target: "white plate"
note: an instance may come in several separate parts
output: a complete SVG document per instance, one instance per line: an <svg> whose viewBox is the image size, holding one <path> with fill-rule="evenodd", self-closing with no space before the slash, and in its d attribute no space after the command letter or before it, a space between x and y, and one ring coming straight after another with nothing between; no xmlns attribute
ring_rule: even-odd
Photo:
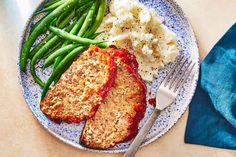
<svg viewBox="0 0 236 157"><path fill-rule="evenodd" d="M139 0L145 5L153 8L165 19L165 23L167 27L177 34L178 43L181 54L185 56L191 60L197 63L193 76L189 79L188 79L175 102L169 107L163 111L157 120L155 124L147 136L145 140L142 145L143 146L152 142L157 139L164 134L176 123L187 108L191 100L196 88L198 78L199 68L199 55L198 48L195 36L190 24L189 23L180 7L174 1L170 0ZM50 133L54 135L61 140L77 148L84 150L88 150L97 152L101 152L114 153L123 152L127 149L131 142L122 143L110 149L101 150L86 148L82 146L79 142L81 132L83 128L84 123L78 124L67 124L65 123L57 124L53 122L46 118L39 108L40 97L41 93L41 89L33 80L30 74L28 64L27 69L27 75L19 71L19 78L21 86L22 86L23 94L28 105L37 119ZM147 85L148 91L152 90L154 92L158 84L166 75L166 74L170 69L170 65L166 65L165 69L159 71L159 75L158 79ZM29 21L25 30L21 43L20 47L21 47L30 29L32 24L40 18L38 16L32 16ZM47 78L51 71L50 69L44 71L39 67L42 67L42 61L37 66L37 72L40 77L44 80ZM138 127L141 127L148 118L154 109L151 105L147 105L147 108L145 116ZM149 99L149 95L147 93L147 100ZM40 41L40 39L36 41L36 43Z"/></svg>

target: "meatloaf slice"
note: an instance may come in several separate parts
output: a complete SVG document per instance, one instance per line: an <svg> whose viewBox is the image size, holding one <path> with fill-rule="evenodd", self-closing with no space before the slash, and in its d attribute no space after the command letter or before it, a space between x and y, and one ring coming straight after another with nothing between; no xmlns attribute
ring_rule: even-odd
<svg viewBox="0 0 236 157"><path fill-rule="evenodd" d="M92 117L103 100L106 94L109 90L113 84L116 71L116 65L114 60L112 56L104 52L104 50L99 48L95 46L91 46L88 50L83 53L69 68L61 77L57 84L53 86L44 98L40 104L40 108L45 115L52 120L59 123L63 121L70 123L78 123L82 121Z"/></svg>
<svg viewBox="0 0 236 157"><path fill-rule="evenodd" d="M140 121L143 117L145 112L146 106L146 89L145 85L138 74L137 71L138 64L134 56L129 53L125 50L120 50L113 48L108 48L107 52L114 55L117 66L117 75L113 86L108 93L103 102L98 109L94 117L86 121L82 134L80 139L81 143L87 147L99 149L103 149L112 147L116 144L129 140L137 134L138 130L138 125Z"/></svg>

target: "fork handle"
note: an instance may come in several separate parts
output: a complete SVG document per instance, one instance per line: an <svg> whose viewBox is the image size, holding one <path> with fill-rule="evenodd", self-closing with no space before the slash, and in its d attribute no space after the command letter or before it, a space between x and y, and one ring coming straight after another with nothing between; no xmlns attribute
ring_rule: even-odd
<svg viewBox="0 0 236 157"><path fill-rule="evenodd" d="M155 108L153 112L148 120L145 124L141 129L137 135L128 149L125 153L123 157L134 157L134 156L142 142L155 122L158 116L161 111L156 108Z"/></svg>

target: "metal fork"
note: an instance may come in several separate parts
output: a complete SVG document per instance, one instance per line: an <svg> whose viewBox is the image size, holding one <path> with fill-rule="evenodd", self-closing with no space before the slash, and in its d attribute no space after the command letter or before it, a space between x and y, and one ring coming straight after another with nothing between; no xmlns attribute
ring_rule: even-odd
<svg viewBox="0 0 236 157"><path fill-rule="evenodd" d="M173 69L171 70L157 89L156 96L156 106L153 112L148 120L145 124L141 129L124 155L123 157L133 157L137 151L142 142L152 127L161 111L163 110L173 103L183 85L191 73L196 63L192 63L192 61L189 62L186 58L182 56L174 65Z"/></svg>

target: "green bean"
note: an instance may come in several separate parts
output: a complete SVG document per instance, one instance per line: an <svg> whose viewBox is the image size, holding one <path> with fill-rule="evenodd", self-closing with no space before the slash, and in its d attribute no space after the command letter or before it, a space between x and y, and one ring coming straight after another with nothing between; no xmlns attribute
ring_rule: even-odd
<svg viewBox="0 0 236 157"><path fill-rule="evenodd" d="M35 54L36 53L41 49L44 44L48 42L51 38L55 36L55 34L53 33L51 33L46 37L32 50L29 55L29 58L32 59L32 58ZM59 25L58 27L61 28L65 27L75 15L75 12L71 12ZM75 21L77 18L76 16Z"/></svg>
<svg viewBox="0 0 236 157"><path fill-rule="evenodd" d="M86 9L92 5L93 1L93 0L92 1L90 0L86 1L82 1L84 2L80 4L80 7L75 10L75 13L73 13L74 14L80 13L85 11ZM56 24L58 27L59 23L63 22L61 21L66 21L65 17L66 18L68 19L69 18L72 13L71 13L71 11L72 10L68 10L61 14L57 20ZM46 17L45 15L44 17L40 19L37 23L32 26L31 33L34 29L40 22L40 21L44 20L42 19ZM70 13L70 15L67 14ZM46 27L45 28L46 30Z"/></svg>
<svg viewBox="0 0 236 157"><path fill-rule="evenodd" d="M67 0L66 2L57 8L48 15L47 16L47 17L42 20L32 32L27 39L24 44L22 48L22 51L20 55L20 67L21 71L25 72L26 70L26 66L29 54L30 49L32 45L38 36L41 32L42 29L47 26L50 22L64 11L68 9L71 9L78 0Z"/></svg>
<svg viewBox="0 0 236 157"><path fill-rule="evenodd" d="M35 54L30 63L30 70L31 74L36 82L42 87L44 86L44 83L42 81L37 75L35 71L35 65L38 60L38 59L42 58L42 57L48 50L52 45L60 41L61 39L57 36L55 36L50 40Z"/></svg>
<svg viewBox="0 0 236 157"><path fill-rule="evenodd" d="M65 56L60 56L56 58L53 66L53 71L55 71L55 70L58 65L62 60L64 57ZM57 81L56 80L56 82L57 82Z"/></svg>
<svg viewBox="0 0 236 157"><path fill-rule="evenodd" d="M45 2L43 6L46 7L47 7L59 1L62 1L60 0L51 0L53 1Z"/></svg>
<svg viewBox="0 0 236 157"><path fill-rule="evenodd" d="M107 46L107 42L101 42L103 43L99 43L98 46L102 48L106 48Z"/></svg>
<svg viewBox="0 0 236 157"><path fill-rule="evenodd" d="M54 47L50 48L48 52L44 55L43 56L42 58L46 59L55 51L60 47L63 42L61 41L62 42L58 42Z"/></svg>
<svg viewBox="0 0 236 157"><path fill-rule="evenodd" d="M93 36L92 34L90 38L93 39L94 39L98 36L104 32L96 32L98 33L94 33Z"/></svg>
<svg viewBox="0 0 236 157"><path fill-rule="evenodd" d="M33 57L30 63L30 71L32 76L37 83L42 87L44 86L44 84L42 80L38 77L35 71L35 64L37 63L38 59L41 59L50 48L56 43L61 41L61 38L59 36L55 36L51 39L44 45L42 47ZM70 31L70 30L73 26L76 23L74 22L73 24L69 26L64 30L69 31Z"/></svg>
<svg viewBox="0 0 236 157"><path fill-rule="evenodd" d="M62 42L60 42L54 46L47 51L42 57L42 58L46 59L50 54L58 48L60 47L58 46L60 46ZM41 60L37 60L35 64L36 64Z"/></svg>
<svg viewBox="0 0 236 157"><path fill-rule="evenodd" d="M75 13L71 13L71 10L66 11L60 15L58 19L57 20L56 26L57 25L58 27L59 23L60 23L64 21L65 22L71 15L72 14L76 14L77 16L77 13L84 12L93 2L94 1L90 1L87 3L83 4L81 3L79 8L76 9ZM32 26L31 33L37 25L46 17L48 16L44 16L44 17L40 19L37 23ZM46 26L45 28L44 30L46 30ZM67 14L70 13L69 15ZM45 31L41 31L43 32Z"/></svg>
<svg viewBox="0 0 236 157"><path fill-rule="evenodd" d="M96 0L95 3L93 3L92 7L91 7L85 20L78 34L78 36L82 37L83 35L86 31L91 23L96 10L98 6L99 2L100 1Z"/></svg>
<svg viewBox="0 0 236 157"><path fill-rule="evenodd" d="M29 34L31 34L39 24L45 17L48 17L46 16L45 16L41 18L38 22L33 25L31 29ZM40 34L45 33L47 31L47 27L45 27L41 30ZM58 19L53 19L50 23L50 25L55 26L54 24L57 20Z"/></svg>
<svg viewBox="0 0 236 157"><path fill-rule="evenodd" d="M106 0L101 0L101 1L98 11L95 21L88 31L86 32L84 36L86 37L91 35L96 32L96 31L100 25L104 17L106 9L106 2L107 4Z"/></svg>
<svg viewBox="0 0 236 157"><path fill-rule="evenodd" d="M80 4L82 5L78 10L78 12L84 12L84 11L88 9L86 8L89 8L93 3L93 1L90 1L84 4Z"/></svg>
<svg viewBox="0 0 236 157"><path fill-rule="evenodd" d="M81 3L79 8L78 8L75 10L71 12L71 10L66 11L60 16L59 17L57 20L56 25L57 26L60 28L63 28L70 20L72 18L79 13L84 12L88 7L92 5L93 1L88 0L90 1L89 2L85 1L83 1L83 4ZM41 20L43 20L43 18L47 17L45 16L40 20L32 27L31 31L35 30L34 29ZM46 31L46 26L45 29ZM86 2L88 3L85 3ZM63 26L60 26L61 25Z"/></svg>
<svg viewBox="0 0 236 157"><path fill-rule="evenodd" d="M75 17L76 13L77 12L73 11L69 13L68 16L65 17L58 25L59 28L62 28L68 24L71 20L72 19ZM77 18L76 17L76 19L77 19Z"/></svg>
<svg viewBox="0 0 236 157"><path fill-rule="evenodd" d="M58 27L63 20L64 22L64 19L71 15L73 15L73 18L75 14L75 10L71 11L72 10L67 10L69 11L66 11L59 16L56 22L56 26Z"/></svg>
<svg viewBox="0 0 236 157"><path fill-rule="evenodd" d="M83 24L84 21L88 13L87 11L84 13L83 14L76 23L69 33L73 35L77 34L77 33ZM68 43L68 41L65 41L62 46L66 46Z"/></svg>
<svg viewBox="0 0 236 157"><path fill-rule="evenodd" d="M46 16L44 16L44 17L40 19L37 23L33 25L30 31L30 34L33 32L38 25ZM50 23L50 25L55 26L56 26L56 21L59 19L54 18L56 19L53 19ZM40 33L43 33L47 31L47 27L44 27L41 31Z"/></svg>
<svg viewBox="0 0 236 157"><path fill-rule="evenodd" d="M77 34L77 33L81 27L86 17L88 12L87 11L84 13L83 14L75 25L70 32L70 34L75 34L73 35ZM63 58L63 56L58 56L55 60L53 70L55 69L55 68L60 62ZM70 43L71 42L67 40L63 43L62 48Z"/></svg>
<svg viewBox="0 0 236 157"><path fill-rule="evenodd" d="M49 40L54 36L54 33L49 34L46 38L44 38L42 42L35 47L31 52L30 55L31 60L32 58L39 49ZM83 23L83 22L86 17L87 13L88 12L84 13L80 19L81 20L78 20L77 24L74 26L70 33L73 34L77 34L77 33L79 29ZM90 4L91 6L91 2L88 3L83 5L78 9L75 12L81 11L82 12L86 10L89 6ZM66 19L70 19L71 15L73 15L76 13L72 12L64 21L60 22L63 24L58 26L60 27L58 28L65 27L62 25L66 22L63 22L66 21L70 22L67 20ZM66 46L68 44L67 42ZM63 46L65 46L64 44ZM76 33L73 33L74 32Z"/></svg>
<svg viewBox="0 0 236 157"><path fill-rule="evenodd" d="M50 26L49 29L57 35L67 40L73 41L75 42L79 42L77 43L85 45L94 44L98 44L103 42L101 41L91 40L91 39L79 37L80 36L73 35L65 31L52 26Z"/></svg>
<svg viewBox="0 0 236 157"><path fill-rule="evenodd" d="M44 64L44 68L45 68L51 65L55 59L56 58L59 56L63 55L71 51L77 47L78 47L78 43L77 45L75 44L70 44L66 46L59 49L51 54L46 60Z"/></svg>
<svg viewBox="0 0 236 157"><path fill-rule="evenodd" d="M78 36L82 36L85 32L86 31L91 19L92 19L93 16L95 11L98 6L98 1L96 1L92 6L90 9L88 14L83 25L78 34ZM54 67L56 67L58 63L62 60L62 57L58 57L55 62L54 65ZM70 43L71 42L67 41L62 45L64 46ZM72 32L70 32L70 34L74 34L76 31ZM101 45L102 47L106 47L108 45Z"/></svg>
<svg viewBox="0 0 236 157"><path fill-rule="evenodd" d="M78 4L82 5L86 4L90 2L93 2L95 0L79 0L78 3Z"/></svg>
<svg viewBox="0 0 236 157"><path fill-rule="evenodd" d="M44 98L51 84L54 80L57 77L61 75L64 71L63 69L65 68L69 61L70 63L74 58L77 55L85 49L85 48L86 47L82 46L80 47L79 47L70 52L59 64L46 82L44 87L43 90L41 98L42 99Z"/></svg>
<svg viewBox="0 0 236 157"><path fill-rule="evenodd" d="M46 16L43 17L31 27L30 34L33 32L38 25ZM42 29L41 33L46 31L45 30L45 29Z"/></svg>
<svg viewBox="0 0 236 157"><path fill-rule="evenodd" d="M35 13L35 14L39 14L45 12L49 12L55 9L67 1L65 0L60 0L60 1L52 3L51 5L46 6L45 5L43 9ZM90 2L92 0L79 0L78 3L79 5L83 5Z"/></svg>
<svg viewBox="0 0 236 157"><path fill-rule="evenodd" d="M42 46L48 42L51 38L55 36L54 33L51 33L43 39L30 53L29 57L31 60L33 56L40 50Z"/></svg>
<svg viewBox="0 0 236 157"><path fill-rule="evenodd" d="M78 12L84 12L79 19L75 25L70 32L70 34L76 35L79 30L83 24L84 21L88 13L88 11L86 11L88 8L90 4L91 6L91 3L87 3L89 4L86 4L80 7L77 11ZM64 46L68 44L66 40L65 43L61 46Z"/></svg>
<svg viewBox="0 0 236 157"><path fill-rule="evenodd" d="M63 0L56 2L53 4L35 13L35 14L39 14L45 12L50 11L55 9L61 5L66 2L66 0Z"/></svg>
<svg viewBox="0 0 236 157"><path fill-rule="evenodd" d="M86 6L88 5L86 4L82 6L78 9L76 10L78 11L74 11L72 12L62 21L61 22L58 27L61 28L62 28L67 24L69 23L72 18L77 14L75 13L79 11L78 10L80 11L84 11L90 6ZM54 33L51 33L41 41L30 53L29 58L32 59L32 58L39 49L49 40L54 36ZM78 30L80 28L78 28L75 26ZM85 15L84 15L85 17L84 18L87 16ZM76 16L76 18L75 21L77 18Z"/></svg>
<svg viewBox="0 0 236 157"><path fill-rule="evenodd" d="M56 23L58 19L56 18L53 20L52 21L50 24L52 26L56 26ZM45 32L47 30L46 26L45 28Z"/></svg>

